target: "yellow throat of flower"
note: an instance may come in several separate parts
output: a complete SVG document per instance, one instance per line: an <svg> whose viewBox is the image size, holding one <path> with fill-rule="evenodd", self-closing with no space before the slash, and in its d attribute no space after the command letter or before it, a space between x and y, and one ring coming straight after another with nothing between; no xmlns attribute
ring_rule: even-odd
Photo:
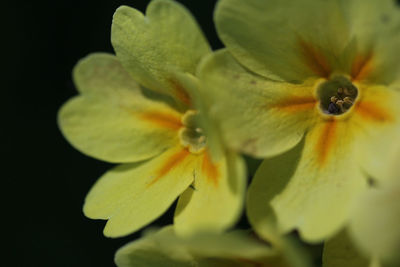
<svg viewBox="0 0 400 267"><path fill-rule="evenodd" d="M182 117L182 121L183 127L179 131L178 136L179 134L180 143L190 151L191 153L198 154L204 151L206 143L206 138L201 128L197 126L196 117L198 114L198 112L194 110L188 110Z"/></svg>

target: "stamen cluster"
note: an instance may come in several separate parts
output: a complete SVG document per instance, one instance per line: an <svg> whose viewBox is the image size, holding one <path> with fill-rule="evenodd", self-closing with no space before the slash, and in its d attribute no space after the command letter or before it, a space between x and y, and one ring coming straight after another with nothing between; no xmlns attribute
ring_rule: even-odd
<svg viewBox="0 0 400 267"><path fill-rule="evenodd" d="M353 89L351 89L344 87L345 88L339 87L336 94L330 97L330 102L327 110L329 114L337 115L342 114L346 112L350 109L354 102L357 95L357 91Z"/></svg>

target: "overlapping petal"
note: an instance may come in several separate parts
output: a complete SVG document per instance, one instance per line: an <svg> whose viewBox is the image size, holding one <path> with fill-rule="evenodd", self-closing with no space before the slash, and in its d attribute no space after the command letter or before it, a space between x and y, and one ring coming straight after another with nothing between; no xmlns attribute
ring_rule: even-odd
<svg viewBox="0 0 400 267"><path fill-rule="evenodd" d="M210 107L214 104L212 101L208 101L207 96L203 93L206 93L207 88L202 88L202 84L199 79L195 76L188 73L176 73L176 76L184 87L188 93L193 103L192 104L200 116L196 116L196 123L202 130L207 139L207 148L212 160L214 161L218 161L225 156L225 152L226 148L223 144L221 136L221 132L218 125L218 121L216 117L209 113ZM201 70L201 63L199 66Z"/></svg>
<svg viewBox="0 0 400 267"><path fill-rule="evenodd" d="M343 226L349 217L350 208L356 197L366 188L367 180L355 160L354 139L357 132L352 129L348 120L337 120L333 118L317 124L314 128L310 130L305 138L305 143L300 160L290 181L282 192L273 199L271 203L277 215L280 227L285 231L297 228L305 240L312 241L320 241L325 238L331 236ZM264 178L269 174L264 173Z"/></svg>
<svg viewBox="0 0 400 267"><path fill-rule="evenodd" d="M385 263L392 264L388 266L397 266L400 262L400 257L398 253L400 249L400 177L397 171L396 177L388 181L382 181L377 188L373 188L363 194L354 207L349 226L349 231L354 243L366 256L378 258ZM396 168L392 168L398 171L398 162L396 162Z"/></svg>
<svg viewBox="0 0 400 267"><path fill-rule="evenodd" d="M153 100L144 95L140 87L124 69L115 56L104 54L92 54L79 62L74 70L74 79L81 95L71 99L60 109L58 121L62 132L72 145L84 153L99 159L111 162L131 162L146 159L158 154L179 142L177 132L181 125L181 114L176 111L164 102Z"/></svg>
<svg viewBox="0 0 400 267"><path fill-rule="evenodd" d="M302 81L311 76L328 77L333 68L344 68L347 62L342 62L340 53L345 50L350 37L347 28L347 22L343 15L341 7L337 1L315 1L309 0L299 1L293 0L284 2L277 0L270 1L256 0L243 1L239 0L221 0L218 5L215 14L216 26L220 37L230 51L246 67L262 76L276 80L295 81Z"/></svg>
<svg viewBox="0 0 400 267"><path fill-rule="evenodd" d="M234 61L222 60L222 53L204 62L204 77L210 88L206 95L216 103L210 108L218 118L225 142L235 149L257 156L271 157L295 147L304 136L304 145L297 159L292 157L298 148L274 158L266 159L256 174L249 191L248 216L259 233L269 230L262 225L276 221L283 232L297 228L304 239L315 242L335 234L348 221L351 205L361 192L365 190L370 178L383 179L386 162L394 157L392 147L398 147L399 128L398 91L391 89L398 87L398 61L394 51L398 42L397 37L389 37L400 30L398 11L393 2L383 1L381 7L379 2L345 1L336 0L320 1L307 0L290 2L253 0L248 1L230 0L220 0L215 15L218 32L228 49L244 68L234 67ZM326 114L319 109L319 85L341 74L357 87L359 94L353 107L345 114L334 116ZM243 140L247 133L254 145L254 150ZM221 82L227 76L231 82ZM258 75L270 80L266 82ZM278 158L286 164L279 164ZM237 106L240 112L234 113ZM393 58L387 58L390 52Z"/></svg>
<svg viewBox="0 0 400 267"><path fill-rule="evenodd" d="M200 230L215 231L219 232L232 226L238 219L243 209L244 193L246 182L246 168L242 157L227 148L221 144L220 133L219 129L215 127L215 118L209 115L207 107L208 104L202 96L199 81L196 77L187 73L178 73L176 76L187 91L193 101L193 105L196 109L197 115L195 118L195 124L202 130L206 140L206 145L205 149L198 158L198 169L194 170L194 183L181 196L178 202L177 209L175 214L174 223L177 233L181 235L187 235Z"/></svg>
<svg viewBox="0 0 400 267"><path fill-rule="evenodd" d="M352 0L350 1L340 1L343 7L342 11L346 16L352 40L352 44L348 46L349 56L353 59L350 67L352 76L355 78L368 81L371 83L382 83L387 85L398 79L400 72L400 59L397 52L400 42L400 10L395 1L387 0L378 1L370 0Z"/></svg>
<svg viewBox="0 0 400 267"><path fill-rule="evenodd" d="M188 267L194 266L194 260L192 255L190 255L186 248L180 246L178 250L175 244L169 244L169 246L164 248L160 247L160 243L158 239L170 239L174 240L176 238L174 234L173 227L169 226L160 230L155 234L148 234L142 238L126 245L117 251L115 257L115 262L118 267L148 266L155 266L177 267L177 266Z"/></svg>
<svg viewBox="0 0 400 267"><path fill-rule="evenodd" d="M342 231L335 236L325 242L324 246L323 255L323 267L379 267L380 265L374 262L360 254L358 250L354 245L351 239L346 231Z"/></svg>
<svg viewBox="0 0 400 267"><path fill-rule="evenodd" d="M173 75L173 72L180 71L194 74L196 67L202 56L210 52L210 48L199 27L189 12L181 5L173 1L161 0L154 0L147 6L146 16L137 10L125 6L119 7L114 15L112 30L112 43L117 55L119 59L130 74L142 85L150 89L170 95L185 105L189 104L190 100L180 84Z"/></svg>
<svg viewBox="0 0 400 267"><path fill-rule="evenodd" d="M187 238L182 238L176 235L172 226L168 226L155 233L147 235L141 239L128 244L116 252L115 261L118 267L142 266L159 266L153 264L160 264L163 266L248 266L274 266L278 267L291 266L310 266L307 258L303 255L299 255L288 261L286 251L282 251L270 247L251 236L248 231L238 230L222 234L218 234L207 232L203 232L195 234ZM165 265L161 262L165 259Z"/></svg>
<svg viewBox="0 0 400 267"><path fill-rule="evenodd" d="M250 223L257 234L264 237L268 240L276 240L277 224L277 219L270 202L280 191L281 193L295 172L304 146L304 142L301 142L292 149L278 156L263 161L257 170L249 187L247 192L246 213Z"/></svg>
<svg viewBox="0 0 400 267"><path fill-rule="evenodd" d="M199 159L200 163L198 169L193 170L194 181L191 187L184 192L179 199L174 219L174 225L177 233L181 235L188 235L200 230L214 231L218 232L226 229L232 226L237 220L241 214L244 200L244 192L246 180L246 172L243 160L240 156L232 153L227 154L217 162L213 161L207 150Z"/></svg>
<svg viewBox="0 0 400 267"><path fill-rule="evenodd" d="M315 80L305 82L304 84L298 85L283 83L279 83L267 80L248 72L233 59L225 49L206 58L199 68L199 78L201 82L201 92L206 103L212 103L208 114L216 120L223 139L228 146L255 156L268 156L280 153L292 147L298 143L307 129L315 123L313 119L318 107L312 90Z"/></svg>
<svg viewBox="0 0 400 267"><path fill-rule="evenodd" d="M98 180L86 197L84 208L84 212L87 217L94 219L109 219L103 232L107 236L116 237L126 235L134 231L139 229L152 221L165 212L172 203L193 181L193 171L196 167L197 162L192 154L180 146L168 150L157 157L142 163L128 164L119 166L109 171Z"/></svg>
<svg viewBox="0 0 400 267"><path fill-rule="evenodd" d="M319 1L306 0L290 2L253 0L244 2L239 0L224 0L219 2L215 15L218 32L227 47L240 62L253 71L263 76L277 80L296 81L301 81L310 76L327 77L334 71L349 73L355 78L375 82L390 83L399 76L399 58L395 56L400 41L399 34L400 27L399 10L391 0L379 1L367 1L357 0L343 1L339 0Z"/></svg>
<svg viewBox="0 0 400 267"><path fill-rule="evenodd" d="M256 225L270 218L271 210L267 203L270 203L277 217L279 227L285 232L297 228L304 239L313 242L321 241L328 236L331 236L343 226L348 218L351 204L359 193L366 189L367 179L357 165L352 144L353 133L345 121L325 120L310 130L305 138L303 148L296 147L294 151L283 154L275 158L265 160L255 175L249 194L249 205L255 205L254 209L249 207L249 214ZM265 215L257 215L258 212L265 212ZM264 207L256 201L265 203Z"/></svg>
<svg viewBox="0 0 400 267"><path fill-rule="evenodd" d="M399 100L398 91L382 86L366 86L358 83L360 91L359 99L350 114L336 117L328 116L320 116L320 120L306 133L303 151L299 153L299 147L277 157L265 160L257 172L249 190L247 212L252 224L258 232L265 231L265 225L270 221L275 221L275 213L282 231L288 231L297 227L304 238L309 241L317 241L332 235L347 222L350 216L351 206L365 188L368 179L385 179L389 164L398 156L394 154L395 149L399 147Z"/></svg>

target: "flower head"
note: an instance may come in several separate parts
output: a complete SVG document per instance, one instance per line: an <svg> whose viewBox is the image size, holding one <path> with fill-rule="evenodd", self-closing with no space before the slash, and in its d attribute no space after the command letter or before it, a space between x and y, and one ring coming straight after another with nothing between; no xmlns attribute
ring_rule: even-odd
<svg viewBox="0 0 400 267"><path fill-rule="evenodd" d="M227 48L208 57L199 69L199 75L206 97L213 102L209 111L218 121L225 143L233 148L257 157L267 157L257 172L249 190L247 214L256 230L265 222L276 218L279 228L285 232L297 228L307 241L319 241L332 235L344 225L349 216L350 207L356 196L367 188L370 179L383 179L382 171L388 159L393 157L392 143L398 143L400 135L400 60L396 55L400 43L399 34L400 26L399 11L392 1L329 0L325 1L304 0L298 1L220 0L215 15L216 25L220 36Z"/></svg>
<svg viewBox="0 0 400 267"><path fill-rule="evenodd" d="M85 215L94 219L108 219L104 235L115 237L128 234L146 225L159 216L180 196L175 213L174 224L178 233L186 234L199 229L220 231L232 225L239 216L242 206L245 172L241 157L224 149L218 158L211 155L210 147L200 122L206 119L197 108L194 97L197 81L193 74L199 61L210 49L197 24L185 8L173 1L155 0L148 5L146 16L135 9L123 6L115 12L112 28L112 42L117 56L106 54L93 54L80 61L74 69L74 79L80 94L66 103L59 112L59 124L64 135L76 148L93 157L113 163L123 163L104 174L88 193L84 206Z"/></svg>

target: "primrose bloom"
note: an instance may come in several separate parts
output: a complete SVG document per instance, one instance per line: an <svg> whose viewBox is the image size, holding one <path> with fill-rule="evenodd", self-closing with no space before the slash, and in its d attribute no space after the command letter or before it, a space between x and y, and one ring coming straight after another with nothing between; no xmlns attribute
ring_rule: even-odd
<svg viewBox="0 0 400 267"><path fill-rule="evenodd" d="M79 62L74 70L74 80L80 94L67 102L59 111L59 123L63 133L73 146L90 156L113 163L123 163L104 174L88 193L84 206L84 215L94 219L108 219L103 234L113 237L126 235L148 224L159 216L179 197L174 220L176 231L183 235L199 229L220 231L232 225L241 213L246 173L242 160L237 154L222 150L218 157L211 155L208 139L202 129L200 122L206 119L194 106L194 102L186 87L196 88L196 79L192 74L201 58L210 52L210 48L193 18L184 7L171 1L155 0L150 3L145 16L137 10L123 6L115 12L112 27L112 42L117 56L99 53L90 55Z"/></svg>
<svg viewBox="0 0 400 267"><path fill-rule="evenodd" d="M319 241L332 235L340 229L348 219L351 205L358 194L366 190L370 183L376 183L385 178L382 174L387 162L394 157L393 144L399 143L400 95L400 60L398 52L400 41L400 12L393 1L329 0L292 0L288 1L272 0L220 0L217 6L215 17L218 33L227 48L210 56L202 63L198 73L205 99L211 102L209 114L218 120L224 142L232 148L254 156L267 158L259 168L250 186L247 205L247 213L254 228L259 231L265 222L276 220L279 228L283 233L297 228L302 237L309 241Z"/></svg>
<svg viewBox="0 0 400 267"><path fill-rule="evenodd" d="M233 266L238 267L261 266L288 267L306 267L311 265L308 258L301 249L288 240L280 239L279 244L275 245L268 245L249 231L245 230L237 230L227 233L219 234L203 232L184 238L178 237L171 226L167 226L154 233L148 233L142 238L126 245L117 251L115 257L115 261L118 267L145 266Z"/></svg>

